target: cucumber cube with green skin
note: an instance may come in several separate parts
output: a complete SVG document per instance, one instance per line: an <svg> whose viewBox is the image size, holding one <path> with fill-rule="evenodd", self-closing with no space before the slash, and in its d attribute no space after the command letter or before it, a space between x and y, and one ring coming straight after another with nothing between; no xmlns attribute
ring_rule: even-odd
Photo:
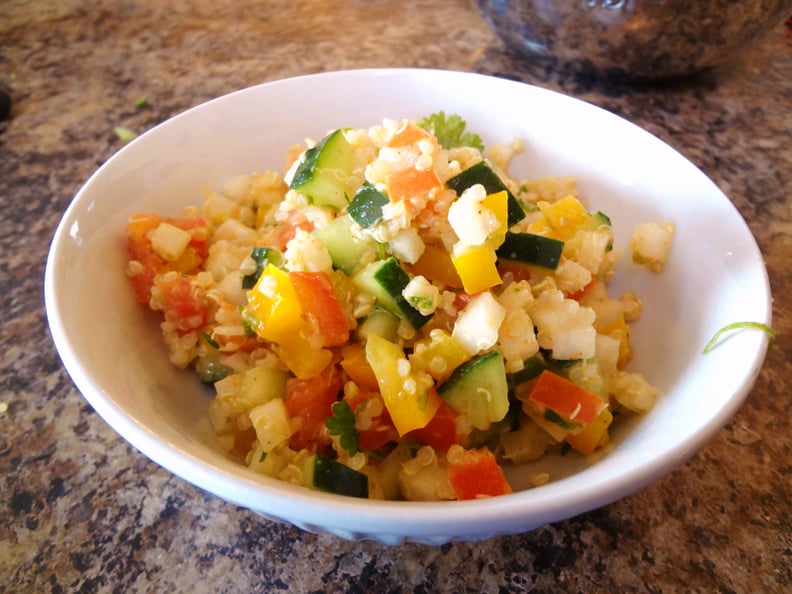
<svg viewBox="0 0 792 594"><path fill-rule="evenodd" d="M358 224L364 228L368 228L383 218L382 212L383 206L389 203L389 198L369 182L364 182L364 184L359 188L347 209L349 216Z"/></svg>
<svg viewBox="0 0 792 594"><path fill-rule="evenodd" d="M507 375L507 380L510 387L514 387L527 381L534 379L540 375L542 371L548 368L548 365L542 357L538 355L536 355L524 361L523 369Z"/></svg>
<svg viewBox="0 0 792 594"><path fill-rule="evenodd" d="M340 215L324 226L313 231L313 235L319 239L325 246L332 260L334 267L341 270L347 274L351 275L369 248L365 243L358 240L353 236L351 229L353 221L348 215Z"/></svg>
<svg viewBox="0 0 792 594"><path fill-rule="evenodd" d="M343 495L362 498L368 498L368 476L337 461L320 454L314 454L305 462L305 480L307 485L322 491Z"/></svg>
<svg viewBox="0 0 792 594"><path fill-rule="evenodd" d="M475 429L488 430L492 424L503 420L509 410L508 387L503 356L497 351L491 351L474 358L457 368L451 376L438 389L439 395L456 411L466 415Z"/></svg>
<svg viewBox="0 0 792 594"><path fill-rule="evenodd" d="M416 329L420 329L431 317L422 314L416 309L411 306L401 293L410 281L409 275L403 270L395 258L391 257L385 260L381 260L370 263L356 273L352 278L353 283L359 288L373 296L377 305L406 320Z"/></svg>
<svg viewBox="0 0 792 594"><path fill-rule="evenodd" d="M496 254L499 259L510 260L531 264L554 270L559 264L564 245L563 241L530 233L517 233L507 232L503 243L498 248Z"/></svg>
<svg viewBox="0 0 792 594"><path fill-rule="evenodd" d="M354 163L354 155L351 147L345 138L342 130L338 129L327 136L316 145L306 151L296 170L289 187L305 195L312 204L319 206L328 206L341 210L347 206L349 190L347 186L347 181L352 171Z"/></svg>
<svg viewBox="0 0 792 594"><path fill-rule="evenodd" d="M252 289L255 285L268 263L272 263L275 266L280 266L283 262L283 255L277 249L265 246L255 246L251 252L251 257L256 263L256 270L254 273L244 276L242 280L242 289Z"/></svg>
<svg viewBox="0 0 792 594"><path fill-rule="evenodd" d="M507 191L507 224L509 228L522 220L525 216L524 210L516 198L507 187L500 177L485 160L480 162L461 172L447 181L446 185L460 195L467 189L476 184L481 184L485 189L488 195L502 191Z"/></svg>

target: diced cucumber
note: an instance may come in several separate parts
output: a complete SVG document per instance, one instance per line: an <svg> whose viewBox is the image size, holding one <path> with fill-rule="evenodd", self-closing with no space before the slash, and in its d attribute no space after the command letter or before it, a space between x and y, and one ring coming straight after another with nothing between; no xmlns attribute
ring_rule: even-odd
<svg viewBox="0 0 792 594"><path fill-rule="evenodd" d="M525 212L519 202L492 167L485 160L480 162L461 172L447 181L446 185L461 195L463 191L476 184L483 185L488 195L502 191L507 191L507 203L508 215L507 222L509 229L525 217Z"/></svg>
<svg viewBox="0 0 792 594"><path fill-rule="evenodd" d="M498 351L493 351L474 358L457 368L448 380L439 387L438 393L454 410L467 416L474 428L483 430L489 429L492 424L504 419L509 409L508 387L503 357Z"/></svg>
<svg viewBox="0 0 792 594"><path fill-rule="evenodd" d="M392 342L396 340L399 323L399 318L387 311L380 309L375 309L365 318L359 326L357 331L359 338L364 339L370 335L376 335Z"/></svg>
<svg viewBox="0 0 792 594"><path fill-rule="evenodd" d="M606 215L600 211L596 211L585 221L581 224L580 229L586 231L595 231L604 226L612 227L611 219ZM611 251L613 248L613 244L611 240L606 247L606 251Z"/></svg>
<svg viewBox="0 0 792 594"><path fill-rule="evenodd" d="M541 356L537 355L524 361L524 368L518 371L507 375L508 384L513 387L530 380L534 379L549 366Z"/></svg>
<svg viewBox="0 0 792 594"><path fill-rule="evenodd" d="M263 404L275 398L280 398L285 395L288 372L279 369L261 366L255 366L242 373L240 381L239 398L250 408Z"/></svg>
<svg viewBox="0 0 792 594"><path fill-rule="evenodd" d="M304 474L306 485L323 491L343 495L362 498L368 498L368 476L337 461L320 454L314 454L305 461Z"/></svg>
<svg viewBox="0 0 792 594"><path fill-rule="evenodd" d="M326 226L313 231L313 235L319 239L325 246L332 260L334 267L343 271L350 276L361 260L362 256L369 248L366 244L356 239L351 232L353 221L348 215L341 215L331 221Z"/></svg>
<svg viewBox="0 0 792 594"><path fill-rule="evenodd" d="M347 206L349 192L346 182L351 173L354 163L354 155L351 147L345 138L342 130L338 129L327 136L316 145L306 151L291 181L290 188L298 191L307 196L312 203L319 206L329 206L340 210Z"/></svg>
<svg viewBox="0 0 792 594"><path fill-rule="evenodd" d="M225 378L231 373L231 369L225 365L220 360L220 356L217 350L212 349L204 356L197 359L194 365L195 370L199 374L200 382L208 384L212 384Z"/></svg>
<svg viewBox="0 0 792 594"><path fill-rule="evenodd" d="M558 266L564 245L564 241L529 233L517 233L507 232L505 240L497 250L497 255L499 259L512 260L537 265L545 268L554 269Z"/></svg>
<svg viewBox="0 0 792 594"><path fill-rule="evenodd" d="M605 214L600 211L593 212L588 219L581 224L580 228L584 230L597 230L601 225L612 226L611 219Z"/></svg>
<svg viewBox="0 0 792 594"><path fill-rule="evenodd" d="M421 328L431 317L422 314L408 303L402 294L410 279L408 275L401 267L395 258L391 257L385 260L379 260L367 265L352 277L352 281L357 287L373 296L377 304L401 318L405 319L416 329Z"/></svg>
<svg viewBox="0 0 792 594"><path fill-rule="evenodd" d="M389 203L389 198L369 182L365 182L358 190L347 208L348 215L358 224L362 227L367 228L382 219L382 207Z"/></svg>
<svg viewBox="0 0 792 594"><path fill-rule="evenodd" d="M251 252L251 256L256 263L256 269L254 273L244 276L242 280L242 288L248 290L253 288L269 262L276 266L281 266L283 262L283 255L275 248L264 246L255 246Z"/></svg>

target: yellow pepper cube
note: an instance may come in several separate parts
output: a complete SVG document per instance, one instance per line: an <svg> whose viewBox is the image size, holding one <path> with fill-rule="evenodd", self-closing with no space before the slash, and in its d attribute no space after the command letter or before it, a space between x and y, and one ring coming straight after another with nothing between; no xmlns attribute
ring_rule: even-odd
<svg viewBox="0 0 792 594"><path fill-rule="evenodd" d="M487 244L493 249L497 249L504 241L508 227L508 195L506 191L501 191L486 196L482 203L483 207L494 213L499 223L498 229L492 232L487 240Z"/></svg>
<svg viewBox="0 0 792 594"><path fill-rule="evenodd" d="M300 379L307 379L317 376L332 361L332 352L325 348L317 348L313 346L299 334L295 335L275 346L274 350L280 359L295 376Z"/></svg>
<svg viewBox="0 0 792 594"><path fill-rule="evenodd" d="M452 257L452 262L462 282L464 290L469 294L475 294L501 284L502 280L496 266L497 257L494 250L485 244L480 246L462 246Z"/></svg>
<svg viewBox="0 0 792 594"><path fill-rule="evenodd" d="M413 367L429 374L438 382L442 382L450 376L456 368L469 359L470 355L454 337L446 331L439 328L431 329L430 336L417 341L410 357L410 361Z"/></svg>
<svg viewBox="0 0 792 594"><path fill-rule="evenodd" d="M414 372L401 347L373 333L367 339L365 349L366 358L376 377L384 403L400 436L417 429L425 427L436 413L441 403L441 399L433 388L433 381L427 375Z"/></svg>
<svg viewBox="0 0 792 594"><path fill-rule="evenodd" d="M302 316L302 311L297 298L296 292L287 272L281 270L270 263L262 273L255 286L247 293L247 306L246 310L252 326L256 333L263 339L280 343L287 342L297 334L304 324Z"/></svg>
<svg viewBox="0 0 792 594"><path fill-rule="evenodd" d="M566 436L566 441L577 451L585 455L589 455L593 453L597 447L606 443L608 438L607 431L612 422L613 418L612 414L606 407L591 423L578 433L571 433Z"/></svg>
<svg viewBox="0 0 792 594"><path fill-rule="evenodd" d="M538 207L550 225L558 234L560 239L566 239L572 236L578 229L580 225L588 219L590 215L583 205L573 195L569 195L553 203L542 201L538 202Z"/></svg>

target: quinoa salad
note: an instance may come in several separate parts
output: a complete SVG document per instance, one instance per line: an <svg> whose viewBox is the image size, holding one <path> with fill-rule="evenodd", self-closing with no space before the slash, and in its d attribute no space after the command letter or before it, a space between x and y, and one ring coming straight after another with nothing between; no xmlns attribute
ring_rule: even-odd
<svg viewBox="0 0 792 594"><path fill-rule="evenodd" d="M641 315L642 300L631 292L611 296L607 289L619 259L610 218L586 202L573 177L521 179L508 176L509 164L521 143L485 147L460 117L439 112L420 120L385 120L366 129L340 128L285 149L284 168L235 176L219 189L210 188L179 216L143 213L130 217L126 230L129 257L126 273L137 301L160 313L162 334L174 366L193 369L214 394L206 412L221 449L253 471L297 485L348 496L413 501L472 499L512 493L503 467L537 460L550 453L585 457L608 448L610 430L622 417L649 412L660 392L638 372L626 369L631 357L630 324ZM633 229L628 252L633 262L660 273L669 255L674 225L648 222ZM537 487L553 478L539 472L529 479Z"/></svg>

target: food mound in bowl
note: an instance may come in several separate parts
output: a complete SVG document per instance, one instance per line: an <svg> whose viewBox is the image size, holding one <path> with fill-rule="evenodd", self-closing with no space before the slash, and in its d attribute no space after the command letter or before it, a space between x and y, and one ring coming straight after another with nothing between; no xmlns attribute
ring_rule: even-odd
<svg viewBox="0 0 792 594"><path fill-rule="evenodd" d="M288 149L285 174L270 171L231 178L222 190L205 189L202 205L189 207L178 219L143 213L130 218L126 229L130 256L127 271L137 300L162 314L161 328L174 366L193 367L202 381L215 387L208 414L220 447L254 471L311 488L357 497L416 500L474 499L511 493L502 465L537 460L552 450L585 456L607 447L609 428L618 417L649 411L659 392L638 373L624 369L631 356L629 323L639 316L642 302L632 293L609 297L606 287L618 261L609 216L588 209L572 178L512 179L505 172L518 144L485 148L460 117L439 112L419 121L385 121L368 129L337 129L320 140ZM637 227L630 242L634 261L659 271L667 258L674 227L649 223ZM530 479L537 487L551 478L540 472Z"/></svg>

